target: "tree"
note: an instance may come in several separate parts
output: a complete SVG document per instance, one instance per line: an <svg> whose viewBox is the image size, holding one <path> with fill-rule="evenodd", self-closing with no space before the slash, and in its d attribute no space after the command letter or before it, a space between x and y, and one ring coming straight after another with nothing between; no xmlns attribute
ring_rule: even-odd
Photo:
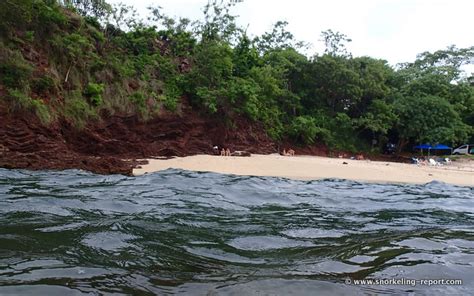
<svg viewBox="0 0 474 296"><path fill-rule="evenodd" d="M327 141L330 136L330 132L326 129L318 126L317 121L313 118L309 116L297 116L292 122L289 128L288 132L290 136L297 141L304 144L310 145L314 144L317 138L322 139Z"/></svg>
<svg viewBox="0 0 474 296"><path fill-rule="evenodd" d="M62 0L66 6L72 6L76 8L81 15L86 16L92 16L100 19L106 16L111 9L111 6L104 0Z"/></svg>
<svg viewBox="0 0 474 296"><path fill-rule="evenodd" d="M358 74L349 64L346 58L339 56L326 55L320 57L316 57L313 61L308 75L306 76L309 80L311 93L304 101L304 106L309 109L320 108L325 108L334 113L341 112L347 112L356 104L361 101L362 90L359 83L360 79Z"/></svg>
<svg viewBox="0 0 474 296"><path fill-rule="evenodd" d="M255 42L260 53L263 54L271 50L278 50L285 49L293 47L293 42L294 38L293 34L286 30L287 25L288 27L288 22L284 21L278 21L274 26L271 32L265 32L262 36L255 38Z"/></svg>
<svg viewBox="0 0 474 296"><path fill-rule="evenodd" d="M374 59L369 57L358 57L349 60L349 64L353 71L357 73L359 78L359 87L361 91L360 101L352 105L349 113L351 117L356 118L366 113L374 100L377 100L385 102L389 104L390 95L393 89L391 84L391 80L395 74L386 61Z"/></svg>
<svg viewBox="0 0 474 296"><path fill-rule="evenodd" d="M394 126L398 119L397 115L394 111L393 105L381 100L373 100L368 108L367 112L363 113L361 117L354 120L356 126L364 130L369 130L372 134L372 139L376 139L378 137L386 135L390 129Z"/></svg>
<svg viewBox="0 0 474 296"><path fill-rule="evenodd" d="M466 141L473 131L472 127L462 122L461 118L450 103L446 99L436 96L431 96L413 97L403 97L395 102L395 112L399 119L396 127L400 136L400 142L401 148L411 140L417 143L458 143Z"/></svg>
<svg viewBox="0 0 474 296"><path fill-rule="evenodd" d="M89 61L89 60L98 57L94 54L88 54L93 47L90 40L81 35L77 33L71 33L73 34L68 34L62 38L57 40L58 50L63 54L62 58L66 58L67 62L69 66L65 75L64 83L67 83L72 69L77 65L84 68Z"/></svg>
<svg viewBox="0 0 474 296"><path fill-rule="evenodd" d="M303 71L309 63L307 58L292 48L287 49L273 50L265 55L262 60L264 64L270 65L275 71L279 75L278 78L281 82L283 92L281 96L277 98L279 106L287 115L296 116L301 108L301 96L304 91L302 82L303 78Z"/></svg>
<svg viewBox="0 0 474 296"><path fill-rule="evenodd" d="M411 68L425 73L432 72L432 73L445 76L450 82L454 80L459 80L463 71L461 69L462 65L473 64L474 62L474 46L467 48L458 48L453 45L444 50L439 50L433 53L428 52L424 52L418 55L414 63L409 63L402 65L406 68Z"/></svg>
<svg viewBox="0 0 474 296"><path fill-rule="evenodd" d="M129 30L137 26L137 13L133 6L130 6L123 3L118 3L107 10L107 23L112 23L115 28L123 30Z"/></svg>
<svg viewBox="0 0 474 296"><path fill-rule="evenodd" d="M239 27L235 23L236 16L230 14L230 9L237 4L243 2L243 0L209 0L208 4L204 6L204 21L198 27L198 32L200 33L203 40L220 40L232 43L237 37L236 33L240 31Z"/></svg>
<svg viewBox="0 0 474 296"><path fill-rule="evenodd" d="M322 40L325 44L326 49L325 50L325 54L336 56L340 56L349 57L352 55L347 51L346 44L352 41L348 36L339 32L335 32L330 29L321 33Z"/></svg>
<svg viewBox="0 0 474 296"><path fill-rule="evenodd" d="M189 75L189 80L191 89L191 95L197 99L197 103L203 105L212 113L216 113L219 106L222 106L225 101L223 95L225 92L225 83L231 78L233 66L232 59L232 49L228 44L220 42L216 40L207 40L197 45L194 58L193 67Z"/></svg>
<svg viewBox="0 0 474 296"><path fill-rule="evenodd" d="M281 139L284 129L282 119L284 114L278 105L278 98L282 97L285 93L284 84L284 80L281 78L282 72L269 65L264 65L264 66L252 68L248 76L255 81L259 87L257 95L258 101L256 104L258 108L258 114L257 119L263 123L272 139Z"/></svg>
<svg viewBox="0 0 474 296"><path fill-rule="evenodd" d="M239 42L233 51L233 65L234 63L233 73L235 76L242 77L246 77L252 68L258 66L259 60L258 53L253 44L253 43L246 34L243 34L240 39Z"/></svg>
<svg viewBox="0 0 474 296"><path fill-rule="evenodd" d="M32 20L34 11L33 10L33 0L22 0L18 1L10 0L6 0L4 1L0 1L0 32L8 33L12 27L20 28L27 25Z"/></svg>
<svg viewBox="0 0 474 296"><path fill-rule="evenodd" d="M66 18L62 11L55 0L46 1L44 0L6 0L4 1L0 1L0 34L6 37L12 33L17 34L19 30L29 30L33 29L37 33L43 33L40 35L50 35L57 30L58 27L66 23Z"/></svg>

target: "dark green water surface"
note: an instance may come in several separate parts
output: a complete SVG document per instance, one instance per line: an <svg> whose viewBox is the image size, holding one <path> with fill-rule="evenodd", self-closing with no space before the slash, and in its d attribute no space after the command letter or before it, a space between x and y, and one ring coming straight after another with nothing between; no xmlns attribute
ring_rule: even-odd
<svg viewBox="0 0 474 296"><path fill-rule="evenodd" d="M247 177L170 170L140 177L103 176L77 171L53 172L34 172L0 169L0 295L150 295L159 294L210 295L375 295L379 294L412 295L473 295L474 285L474 187L459 187L435 182L425 185L378 185L339 180L298 181L275 178ZM358 286L345 284L346 279L461 279L463 285L412 285Z"/></svg>

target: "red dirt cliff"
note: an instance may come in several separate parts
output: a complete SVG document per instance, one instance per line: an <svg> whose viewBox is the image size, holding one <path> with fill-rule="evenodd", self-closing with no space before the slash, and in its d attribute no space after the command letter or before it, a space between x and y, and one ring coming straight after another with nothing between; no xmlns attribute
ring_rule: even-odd
<svg viewBox="0 0 474 296"><path fill-rule="evenodd" d="M227 127L216 119L205 119L185 104L181 111L181 115L167 114L145 122L140 120L135 116L102 115L100 120L90 123L80 130L75 128L65 120L61 119L45 127L34 115L27 113L10 113L5 106L0 105L0 167L11 168L42 169L82 169L103 174L116 173L130 175L136 163L135 159L139 159L162 156L184 156L203 153L211 154L213 145L228 147L232 150L244 150L254 153L270 153L277 152L277 147L264 131L262 127L243 119L237 120L233 128Z"/></svg>

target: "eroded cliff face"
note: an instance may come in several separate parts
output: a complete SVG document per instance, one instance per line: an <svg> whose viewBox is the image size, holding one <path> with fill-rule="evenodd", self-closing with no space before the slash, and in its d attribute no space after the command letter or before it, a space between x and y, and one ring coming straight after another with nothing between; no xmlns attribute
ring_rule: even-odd
<svg viewBox="0 0 474 296"><path fill-rule="evenodd" d="M82 169L103 174L131 174L133 167L138 163L135 159L163 156L182 156L213 153L212 147L216 145L234 150L244 150L254 153L277 153L277 145L267 136L262 127L243 119L236 120L233 127L228 127L216 118L204 118L184 103L179 114L165 114L145 122L140 120L135 116L112 115L102 114L101 119L89 122L83 129L77 129L64 119L59 119L45 127L34 115L27 112L10 112L5 105L0 107L0 167L11 168L42 169Z"/></svg>

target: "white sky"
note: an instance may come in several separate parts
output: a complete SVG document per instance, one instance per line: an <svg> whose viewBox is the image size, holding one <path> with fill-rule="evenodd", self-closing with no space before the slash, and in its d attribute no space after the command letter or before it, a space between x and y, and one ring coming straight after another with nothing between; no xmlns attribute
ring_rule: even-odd
<svg viewBox="0 0 474 296"><path fill-rule="evenodd" d="M397 63L413 61L418 53L443 49L452 44L462 48L474 45L474 0L312 0L245 0L234 8L233 14L239 15L238 23L244 27L248 27L248 34L255 36L271 30L273 24L279 20L285 20L289 22L288 30L294 34L296 39L312 43L311 53L322 53L324 48L320 38L320 32L329 29L343 33L353 40L347 47L356 57L366 55L387 60L393 65ZM208 0L108 0L110 4L122 2L135 7L142 18L146 18L148 5L161 5L167 15L200 19L202 15L202 8Z"/></svg>

